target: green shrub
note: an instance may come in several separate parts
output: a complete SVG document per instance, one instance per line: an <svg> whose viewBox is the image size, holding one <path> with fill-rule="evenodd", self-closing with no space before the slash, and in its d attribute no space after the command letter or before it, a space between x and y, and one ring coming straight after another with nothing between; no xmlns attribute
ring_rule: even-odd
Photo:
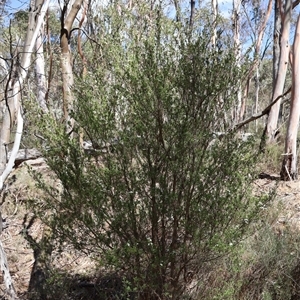
<svg viewBox="0 0 300 300"><path fill-rule="evenodd" d="M243 75L235 63L234 51L227 47L223 52L208 48L210 36L204 31L191 34L189 27L160 17L158 10L156 21L147 27L133 22L124 24L118 19L119 29L129 27L124 35L116 31L112 40L110 33L103 37L102 67L94 70L83 81L78 81L74 90L77 100L72 114L76 122L75 133L83 130L85 139L90 141L92 150L83 151L77 139L71 139L63 126L49 116L40 120L41 133L47 140L44 152L48 163L62 185L58 190L40 181L40 186L49 194L35 207L37 214L53 229L53 234L61 243L67 242L86 253L94 254L105 267L126 274L127 290L138 299L184 299L190 278L195 278L204 264L225 254L238 243L263 200L251 196L251 184L257 156L251 146L251 142L241 142L232 132L217 138L215 132L228 130L225 116L230 110L235 98L235 82ZM45 210L52 211L46 219Z"/></svg>

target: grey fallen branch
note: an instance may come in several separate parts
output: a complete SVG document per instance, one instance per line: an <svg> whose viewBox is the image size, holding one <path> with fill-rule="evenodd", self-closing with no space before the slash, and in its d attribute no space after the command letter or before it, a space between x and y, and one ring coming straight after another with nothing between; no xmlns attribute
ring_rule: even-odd
<svg viewBox="0 0 300 300"><path fill-rule="evenodd" d="M235 131L240 129L241 128L245 125L255 120L256 120L269 113L272 106L278 101L282 98L284 97L291 92L292 86L290 86L286 92L279 96L267 106L264 110L257 114L253 115L247 119L235 125L233 125L235 126L231 129Z"/></svg>
<svg viewBox="0 0 300 300"><path fill-rule="evenodd" d="M7 259L2 242L0 241L0 266L2 273L4 281L9 298L10 299L12 300L17 299L16 296L16 292L13 285L12 279L9 272ZM0 236L2 232L2 231L5 227L5 223L3 223L1 212L0 213Z"/></svg>
<svg viewBox="0 0 300 300"><path fill-rule="evenodd" d="M113 147L114 147L120 143L118 139L116 138L115 138L110 141L106 143L99 145L101 146L92 144L90 141L84 141L83 144L83 148L84 152L88 155L99 155L102 153L106 153L112 151L113 151ZM30 148L32 149L19 149L15 156L14 157L14 167L17 167L22 163L29 160L34 160L43 157L42 153L38 150L34 148ZM10 159L12 152L8 152L8 159Z"/></svg>
<svg viewBox="0 0 300 300"><path fill-rule="evenodd" d="M1 270L3 275L6 288L9 298L13 300L14 299L16 299L16 294L12 281L9 271L8 266L6 255L1 241L0 239L0 260Z"/></svg>
<svg viewBox="0 0 300 300"><path fill-rule="evenodd" d="M15 157L14 158L14 165L15 167L20 165L24 161L36 159L42 157L42 156L41 152L34 148L30 149L19 149ZM8 153L8 158L10 158L11 154L11 152Z"/></svg>
<svg viewBox="0 0 300 300"><path fill-rule="evenodd" d="M112 139L106 143L102 143L99 147L99 145L92 144L92 142L88 141L84 141L83 144L83 149L87 155L99 155L102 153L106 153L112 151L113 151L113 147L117 146L120 142L117 138ZM38 150L34 148L29 149L25 148L27 149L19 149L13 158L14 160L14 167L18 167L21 163L30 160L34 160L43 157L43 154ZM8 158L9 160L12 154L12 153L11 150L8 154Z"/></svg>

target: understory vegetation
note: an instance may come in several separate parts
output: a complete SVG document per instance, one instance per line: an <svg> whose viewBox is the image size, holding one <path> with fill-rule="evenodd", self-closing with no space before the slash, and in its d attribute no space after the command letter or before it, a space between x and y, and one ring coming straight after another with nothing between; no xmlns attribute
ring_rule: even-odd
<svg viewBox="0 0 300 300"><path fill-rule="evenodd" d="M0 266L1 270L0 299L61 300L300 300L300 190L297 163L300 138L297 134L299 117L299 76L300 15L297 22L293 11L300 1L284 0L252 1L232 0L232 9L217 1L173 0L57 1L31 0L28 9L3 0L0 4L2 24L0 28L0 82L2 94L0 108ZM291 33L295 33L294 44L289 46Z"/></svg>
<svg viewBox="0 0 300 300"><path fill-rule="evenodd" d="M210 299L223 299L233 297L234 293L227 284L219 289L219 296L203 286L203 279L213 273L203 273L205 269L214 271L229 253L236 253L241 246L240 241L251 233L251 224L257 219L266 202L272 197L268 194L260 196L252 193L252 184L255 179L256 167L259 157L253 146L254 140L242 141L229 127L226 117L232 106L237 91L236 82L243 77L243 69L236 65L234 50L231 44L225 44L222 52L214 48L208 49L210 38L209 32L205 30L196 34L186 25L168 22L159 13L155 23L148 24L146 19L123 24L121 19L112 14L113 33L104 37L101 63L83 79L79 79L74 89L76 100L72 114L75 124L72 132L66 132L65 127L55 117L45 116L38 121L37 131L44 141L40 146L48 164L59 182L59 187L50 186L41 179L38 174L34 174L46 196L35 200L32 209L51 230L51 239L61 247L67 242L85 254L93 256L101 267L122 277L122 290L111 299ZM80 135L89 146L82 148Z"/></svg>

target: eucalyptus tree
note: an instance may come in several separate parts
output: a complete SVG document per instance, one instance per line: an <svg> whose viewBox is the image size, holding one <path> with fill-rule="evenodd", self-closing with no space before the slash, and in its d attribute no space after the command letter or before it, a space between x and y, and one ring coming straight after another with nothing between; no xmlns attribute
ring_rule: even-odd
<svg viewBox="0 0 300 300"><path fill-rule="evenodd" d="M73 1L65 1L61 13L61 34L60 38L61 54L61 67L63 87L63 109L65 121L67 126L67 130L71 131L74 125L74 120L70 117L69 113L72 108L74 101L72 91L72 87L74 83L74 78L72 64L72 55L70 47L70 40L72 32L72 27L75 19L77 15L83 4L83 0L77 0Z"/></svg>
<svg viewBox="0 0 300 300"><path fill-rule="evenodd" d="M241 43L240 39L241 21L241 16L240 18L242 1L240 0L233 0L232 18L233 36L235 51L236 59L236 61L238 68L241 64ZM241 82L239 81L237 82L238 88L236 96L236 104L234 108L233 109L233 123L237 123L239 120L240 112L242 105L242 91Z"/></svg>
<svg viewBox="0 0 300 300"><path fill-rule="evenodd" d="M287 68L289 64L289 59L290 47L289 40L291 21L293 5L292 0L285 0L284 5L284 10L281 12L280 1L275 5L275 9L279 9L279 12L281 16L281 20L280 41L279 40L280 48L280 54L278 62L278 68L275 62L275 69L277 68L276 76L272 96L272 101L282 94L283 94L286 76ZM277 130L278 121L280 106L281 101L277 101L271 108L270 112L268 116L266 131L268 142L274 141ZM274 57L277 61L278 55L277 48L274 43ZM275 25L279 25L276 19L275 21ZM274 30L278 31L278 28L274 29ZM275 16L279 16L276 13ZM274 35L275 38L278 35ZM276 43L276 39L273 41ZM279 5L279 8L276 7Z"/></svg>
<svg viewBox="0 0 300 300"><path fill-rule="evenodd" d="M248 71L246 84L243 96L242 105L240 113L240 119L241 121L246 114L246 105L248 100L250 87L253 78L255 83L254 100L254 109L252 109L253 114L258 114L258 109L261 104L260 89L260 74L261 64L267 51L270 44L270 39L271 31L266 28L271 27L269 22L269 18L272 12L272 7L273 1L269 0L267 5L258 1L247 2L243 2L242 6L245 17L244 27L248 28L246 35L251 38L251 43L254 47L253 52L253 60ZM257 123L255 129L257 132Z"/></svg>
<svg viewBox="0 0 300 300"><path fill-rule="evenodd" d="M10 72L7 81L5 93L6 109L1 126L0 135L0 190L2 190L4 181L11 171L14 165L15 158L19 149L23 128L23 115L20 96L23 84L27 76L35 43L43 21L44 17L49 5L50 0L32 0L30 4L29 22L26 37L23 46L19 48L23 50L14 57L14 63L13 68ZM2 244L0 244L1 248L0 254L1 266L1 270L3 274L8 294L10 298L15 299L16 297L9 271L4 250ZM8 159L8 147L11 141L10 138L13 128L15 131L15 135L12 149L10 157ZM14 128L16 122L16 130ZM0 221L2 222L2 217Z"/></svg>
<svg viewBox="0 0 300 300"><path fill-rule="evenodd" d="M298 18L293 46L292 57L292 92L290 113L289 118L287 131L285 145L285 151L281 171L281 179L286 180L294 180L298 178L297 153L297 138L299 125L300 109L300 48L300 15Z"/></svg>
<svg viewBox="0 0 300 300"><path fill-rule="evenodd" d="M5 100L7 104L7 108L3 120L0 133L0 187L2 190L3 183L13 167L15 156L19 148L21 137L22 136L23 122L22 110L20 98L20 93L25 79L26 79L30 65L31 57L37 37L45 15L49 5L49 0L37 0L36 2L32 0L30 4L29 23L27 32L23 47L22 48L22 52L16 54L13 75L8 78L7 87L5 94ZM8 161L8 146L10 143L10 134L15 122L17 127L11 156Z"/></svg>
<svg viewBox="0 0 300 300"><path fill-rule="evenodd" d="M218 0L211 0L211 6L213 18L212 24L213 22L213 29L212 42L212 46L215 47L216 47L217 39L217 25L219 13L218 4Z"/></svg>
<svg viewBox="0 0 300 300"><path fill-rule="evenodd" d="M45 57L44 56L44 24L42 24L40 31L36 40L36 56L35 63L36 67L37 89L37 101L42 110L46 113L48 112L48 109L46 101L47 84L46 77Z"/></svg>

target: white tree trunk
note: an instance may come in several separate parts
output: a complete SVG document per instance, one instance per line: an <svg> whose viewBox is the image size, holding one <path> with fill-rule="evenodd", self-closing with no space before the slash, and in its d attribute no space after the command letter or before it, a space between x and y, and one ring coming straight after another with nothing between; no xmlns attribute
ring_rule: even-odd
<svg viewBox="0 0 300 300"><path fill-rule="evenodd" d="M260 77L259 70L259 65L256 66L255 84L255 109L254 113L256 114L258 113L259 97L260 84L259 81ZM257 132L257 120L255 120L255 132Z"/></svg>
<svg viewBox="0 0 300 300"><path fill-rule="evenodd" d="M240 16L241 0L233 0L233 8L232 17L233 25L234 45L235 49L236 61L237 66L240 66L241 54L240 30ZM236 105L233 114L233 123L238 123L239 121L240 112L242 104L242 92L241 81L237 81Z"/></svg>
<svg viewBox="0 0 300 300"><path fill-rule="evenodd" d="M300 16L299 14L296 28L293 49L293 57L292 80L292 93L290 113L287 131L284 157L282 165L281 174L281 180L291 180L297 179L298 175L297 164L297 136L299 124L300 110L300 50Z"/></svg>
<svg viewBox="0 0 300 300"><path fill-rule="evenodd" d="M46 97L47 85L45 73L45 63L43 47L44 28L43 23L36 41L36 59L35 63L36 67L37 89L37 101L39 105L43 112L47 113L48 112L48 108L46 102Z"/></svg>
<svg viewBox="0 0 300 300"><path fill-rule="evenodd" d="M23 48L20 67L19 65L17 69L17 78L13 78L9 83L9 92L7 101L8 107L5 113L0 134L0 191L2 188L3 182L10 171L4 172L5 168L11 169L12 167L10 163L7 164L7 147L10 142L10 135L15 117L18 117L17 122L23 122L21 107L19 96L24 81L27 76L31 61L31 55L44 17L49 5L50 0L45 0L44 4L42 0L37 0L35 4L33 0L31 3L31 12L29 18L29 24L25 42ZM17 131L15 135L15 141L18 141L22 133ZM8 174L5 177L4 174Z"/></svg>
<svg viewBox="0 0 300 300"><path fill-rule="evenodd" d="M272 101L283 93L286 75L288 63L289 63L289 53L290 49L289 42L289 36L291 19L292 11L292 0L286 0L285 5L284 13L282 16L282 25L280 43L280 56L278 65L278 69L276 73L276 79L274 88L273 92ZM281 101L279 101L274 105L273 105L270 111L267 124L267 132L266 130L267 138L269 143L273 141L277 130L278 119L279 115Z"/></svg>
<svg viewBox="0 0 300 300"><path fill-rule="evenodd" d="M256 74L255 76L256 78L255 111L255 114L257 114L258 105L259 91L259 81L257 80L259 77L259 71L261 60L260 56L261 46L267 24L272 11L272 6L273 0L269 0L268 5L266 10L263 14L264 18L259 20L261 25L256 24L255 29L255 32L253 28L253 33L256 40L255 41L254 60L252 65L249 70L247 78L247 82L242 100L242 106L240 112L240 116L239 120L242 120L245 114L246 108L246 104L248 96L249 88L250 83L253 76L254 70ZM257 120L256 122L256 128L257 126Z"/></svg>
<svg viewBox="0 0 300 300"><path fill-rule="evenodd" d="M13 78L9 83L9 90L7 102L8 106L5 113L0 134L0 191L3 187L3 183L13 168L15 159L19 149L23 128L23 121L22 110L20 100L20 93L23 83L27 76L30 63L30 58L41 26L46 12L48 8L50 0L37 0L35 4L33 0L30 5L30 9L29 24L22 54L21 63L17 68L17 78ZM11 299L15 299L16 297L5 254L2 244L0 244L0 263L1 271L4 275L5 284ZM16 115L17 127L13 147L9 160L8 159L8 152L7 146L10 141L10 135L15 117Z"/></svg>
<svg viewBox="0 0 300 300"><path fill-rule="evenodd" d="M212 43L212 47L215 48L216 48L217 36L217 27L218 9L218 1L216 0L211 0L211 4L213 20L213 28Z"/></svg>
<svg viewBox="0 0 300 300"><path fill-rule="evenodd" d="M274 92L278 70L280 54L280 42L281 26L280 7L281 1L279 0L275 0L274 15L274 32L273 37L274 35L273 44L273 75L272 73L273 79L273 92Z"/></svg>
<svg viewBox="0 0 300 300"><path fill-rule="evenodd" d="M75 19L83 3L83 0L75 0L71 7L65 5L62 11L62 20L63 28L61 28L61 65L63 85L63 108L67 131L71 131L74 124L74 120L69 117L69 112L72 108L73 104L73 100L72 87L74 83L74 78L73 73L71 52L69 46L69 42L71 30Z"/></svg>

